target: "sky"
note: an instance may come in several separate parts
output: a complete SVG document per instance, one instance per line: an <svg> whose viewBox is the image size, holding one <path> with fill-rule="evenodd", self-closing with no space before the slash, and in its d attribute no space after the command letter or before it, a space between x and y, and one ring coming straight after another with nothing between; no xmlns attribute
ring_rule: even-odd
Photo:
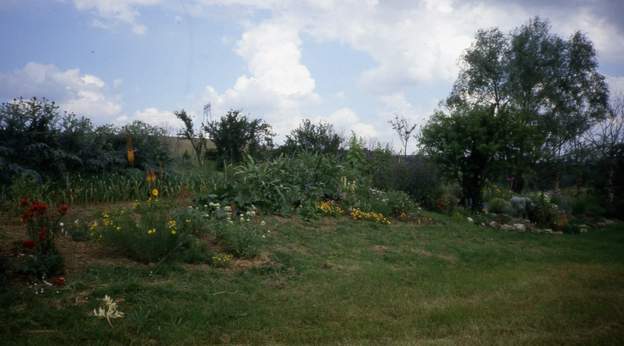
<svg viewBox="0 0 624 346"><path fill-rule="evenodd" d="M395 0L0 0L0 39L4 43L0 59L0 101L8 101L16 97L45 97L55 101L64 110L90 117L95 124L112 123L120 126L135 119L174 130L180 126L172 112L184 108L201 122L204 105L210 103L212 117L219 117L230 109L239 109L251 117L263 119L272 125L279 141L304 118L332 123L338 132L348 136L352 131L370 142L389 143L397 148L399 143L388 122L396 114L423 125L440 102L447 97L458 74L461 54L469 47L477 30L496 27L507 33L536 16L549 20L553 32L567 38L576 31L586 33L596 48L600 72L606 76L612 94L624 93L624 0L513 0L509 1Z"/></svg>

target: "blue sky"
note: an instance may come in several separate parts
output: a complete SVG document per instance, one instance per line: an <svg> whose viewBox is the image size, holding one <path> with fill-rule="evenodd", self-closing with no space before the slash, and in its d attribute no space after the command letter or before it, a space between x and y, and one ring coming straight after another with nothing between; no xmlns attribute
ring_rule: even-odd
<svg viewBox="0 0 624 346"><path fill-rule="evenodd" d="M211 103L214 116L218 116L231 108L239 108L254 117L260 117L271 123L281 138L304 118L333 123L338 130L346 134L352 131L370 140L397 143L387 122L395 113L423 124L441 99L446 97L457 74L459 56L468 47L477 29L496 26L507 32L537 15L550 19L553 31L565 37L577 30L587 33L597 49L601 72L607 76L612 92L624 92L624 25L620 15L624 9L621 1L552 1L544 6L541 1L363 0L81 0L3 0L0 4L0 38L4 44L0 62L0 100L35 96L51 98L67 110L91 117L97 123L109 122L119 124L137 119L174 128L178 125L171 112L183 108L199 116L204 104Z"/></svg>

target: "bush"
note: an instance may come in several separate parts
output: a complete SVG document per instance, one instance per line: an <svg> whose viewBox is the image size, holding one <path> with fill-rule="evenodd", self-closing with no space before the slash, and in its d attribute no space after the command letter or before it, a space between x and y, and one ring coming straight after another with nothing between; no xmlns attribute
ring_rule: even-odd
<svg viewBox="0 0 624 346"><path fill-rule="evenodd" d="M558 224L559 219L558 217L560 213L556 205L551 202L549 196L543 193L538 194L538 195L531 198L532 203L528 208L528 216L530 221L541 227L552 227Z"/></svg>
<svg viewBox="0 0 624 346"><path fill-rule="evenodd" d="M185 251L197 251L193 243L197 240L189 221L178 213L177 219L172 211L173 206L153 198L144 203L137 203L133 209L129 210L123 209L110 213L103 213L100 218L92 223L91 227L94 237L101 240L129 258L141 262L147 263L160 261L181 259L185 258Z"/></svg>
<svg viewBox="0 0 624 346"><path fill-rule="evenodd" d="M30 100L18 99L0 105L0 164L8 169L0 169L0 185L9 185L12 178L25 174L35 177L39 182L50 180L60 180L70 173L95 174L128 168L127 149L130 139L135 153L134 166L141 169L157 167L169 160L167 146L159 139L167 133L164 129L136 121L119 129L108 124L95 128L89 119L69 113L61 113L58 106L53 102L47 100L34 98Z"/></svg>
<svg viewBox="0 0 624 346"><path fill-rule="evenodd" d="M595 196L589 194L585 194L577 197L573 200L571 208L573 215L578 216L597 217L601 217L606 214L606 210L601 204L599 199Z"/></svg>
<svg viewBox="0 0 624 346"><path fill-rule="evenodd" d="M240 217L218 222L214 224L216 232L216 238L228 253L240 258L251 258L257 256L267 236L267 231L263 222L257 223L255 219L255 211L251 210L240 215Z"/></svg>
<svg viewBox="0 0 624 346"><path fill-rule="evenodd" d="M505 214L510 212L511 210L511 205L508 201L501 198L492 198L488 203L488 211L493 213L500 214Z"/></svg>

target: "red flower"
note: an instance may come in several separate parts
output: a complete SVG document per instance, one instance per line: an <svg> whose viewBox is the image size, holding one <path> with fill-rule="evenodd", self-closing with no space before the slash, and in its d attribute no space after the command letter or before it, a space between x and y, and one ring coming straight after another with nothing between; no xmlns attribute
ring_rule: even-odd
<svg viewBox="0 0 624 346"><path fill-rule="evenodd" d="M23 207L27 207L29 205L29 201L28 197L24 197L26 196L20 198L20 206Z"/></svg>
<svg viewBox="0 0 624 346"><path fill-rule="evenodd" d="M24 212L21 217L22 221L22 222L26 223L27 222L32 218L33 214L33 212L29 209Z"/></svg>
<svg viewBox="0 0 624 346"><path fill-rule="evenodd" d="M65 282L65 280L63 276L58 276L53 278L52 277L51 281L54 285L59 286L64 286Z"/></svg>
<svg viewBox="0 0 624 346"><path fill-rule="evenodd" d="M57 210L60 215L65 215L69 209L69 205L65 203L63 203L58 206Z"/></svg>
<svg viewBox="0 0 624 346"><path fill-rule="evenodd" d="M36 243L32 240L29 239L27 240L22 241L22 246L25 248L31 249L34 248L35 244Z"/></svg>
<svg viewBox="0 0 624 346"><path fill-rule="evenodd" d="M47 210L48 206L46 203L38 201L34 200L31 205L30 210L31 211L35 214L43 215Z"/></svg>
<svg viewBox="0 0 624 346"><path fill-rule="evenodd" d="M39 239L40 241L44 241L47 235L47 228L44 227L43 226L39 232Z"/></svg>

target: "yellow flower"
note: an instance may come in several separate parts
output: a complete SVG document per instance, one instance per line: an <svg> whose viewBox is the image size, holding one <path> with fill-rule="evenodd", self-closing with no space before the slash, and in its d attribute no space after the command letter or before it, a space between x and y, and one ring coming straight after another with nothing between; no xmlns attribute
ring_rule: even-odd
<svg viewBox="0 0 624 346"><path fill-rule="evenodd" d="M154 235L156 233L156 229L154 228L150 228L152 229L148 229L147 234L150 235Z"/></svg>
<svg viewBox="0 0 624 346"><path fill-rule="evenodd" d="M151 196L155 198L157 198L159 194L159 193L158 189L155 188L151 190Z"/></svg>

